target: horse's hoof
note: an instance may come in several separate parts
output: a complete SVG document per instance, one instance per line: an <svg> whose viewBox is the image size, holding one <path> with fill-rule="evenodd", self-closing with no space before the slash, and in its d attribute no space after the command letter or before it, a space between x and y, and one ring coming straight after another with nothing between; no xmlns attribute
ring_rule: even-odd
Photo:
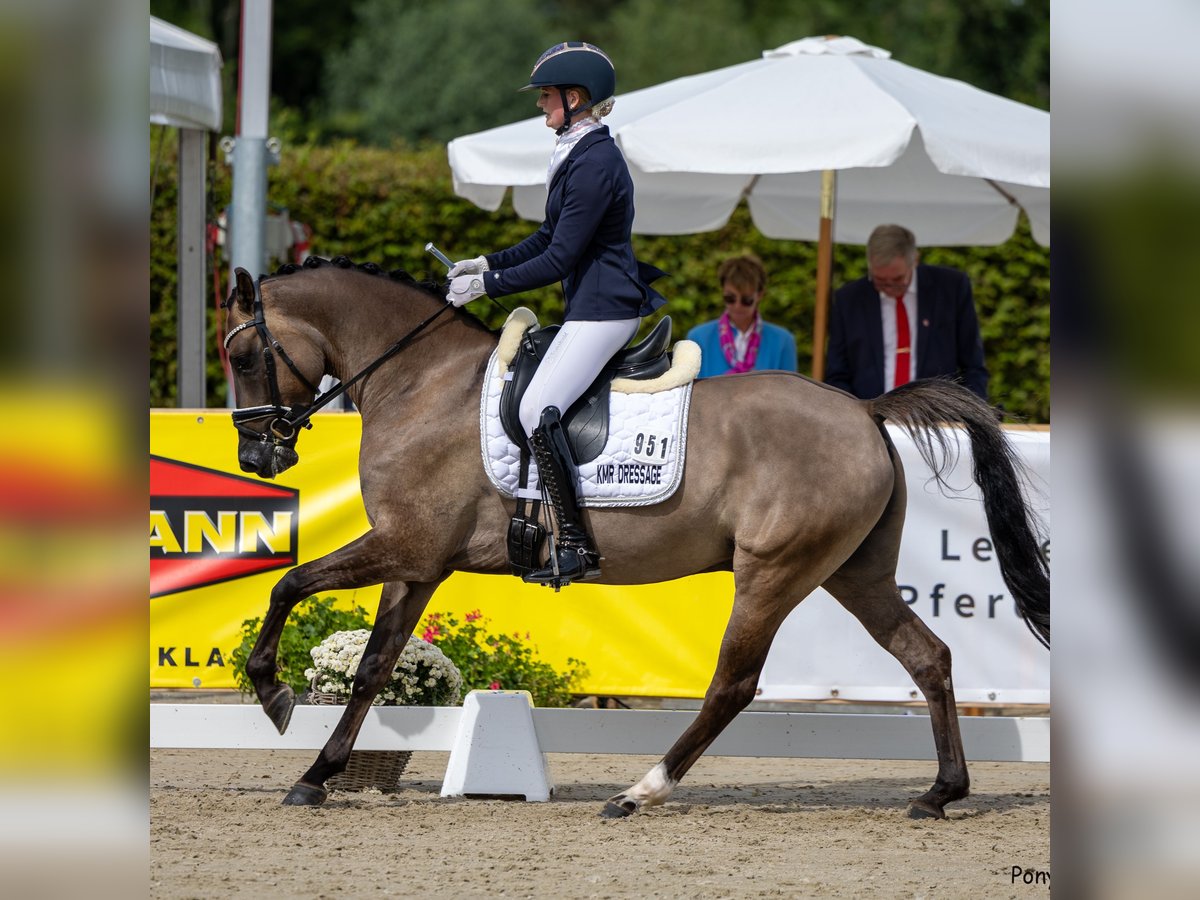
<svg viewBox="0 0 1200 900"><path fill-rule="evenodd" d="M318 806L324 803L329 793L324 788L303 783L298 781L289 792L282 802L283 805L306 806Z"/></svg>
<svg viewBox="0 0 1200 900"><path fill-rule="evenodd" d="M281 735L284 733L290 721L295 704L295 692L289 685L282 685L269 702L263 705L264 710Z"/></svg>
<svg viewBox="0 0 1200 900"><path fill-rule="evenodd" d="M629 804L629 808L621 804L616 803L610 800L605 805L600 814L600 818L610 819L625 818L633 814L636 810L636 806L630 801L625 801Z"/></svg>
<svg viewBox="0 0 1200 900"><path fill-rule="evenodd" d="M909 819L924 819L928 818L939 819L945 819L946 817L943 809L927 801L917 799L911 802L908 812Z"/></svg>

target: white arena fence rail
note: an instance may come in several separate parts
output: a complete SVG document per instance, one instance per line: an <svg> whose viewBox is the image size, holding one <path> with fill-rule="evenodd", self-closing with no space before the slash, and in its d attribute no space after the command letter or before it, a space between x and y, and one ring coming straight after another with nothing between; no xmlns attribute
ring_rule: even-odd
<svg viewBox="0 0 1200 900"><path fill-rule="evenodd" d="M714 742L706 755L744 757L937 760L930 721L926 715L765 712L742 712ZM150 747L160 749L319 750L326 743L344 710L335 706L297 706L286 733L281 736L256 704L150 704ZM662 755L699 714L692 710L611 710L535 708L530 711L537 744L543 753L576 753ZM372 707L355 742L355 750L454 751L463 714L461 707ZM961 716L959 720L967 761L1048 762L1050 758L1050 718L1044 717Z"/></svg>

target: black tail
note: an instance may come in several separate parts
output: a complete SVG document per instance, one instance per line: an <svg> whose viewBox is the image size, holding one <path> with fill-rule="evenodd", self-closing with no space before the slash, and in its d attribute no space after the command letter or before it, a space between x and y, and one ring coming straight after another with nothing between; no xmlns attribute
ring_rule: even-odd
<svg viewBox="0 0 1200 900"><path fill-rule="evenodd" d="M959 425L967 431L972 446L974 478L981 490L985 512L1003 578L1013 595L1018 611L1034 635L1048 648L1050 637L1050 594L1048 565L1039 548L1033 516L1022 493L1018 472L1022 465L999 425L997 411L966 388L948 380L932 379L908 383L870 402L872 414L902 427L913 438L918 450L940 484L946 488L943 474L951 455L951 445L940 425Z"/></svg>

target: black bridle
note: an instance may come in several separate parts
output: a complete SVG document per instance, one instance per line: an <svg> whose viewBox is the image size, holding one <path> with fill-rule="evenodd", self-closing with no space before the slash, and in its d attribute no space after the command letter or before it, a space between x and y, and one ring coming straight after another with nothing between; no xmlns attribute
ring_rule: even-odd
<svg viewBox="0 0 1200 900"><path fill-rule="evenodd" d="M346 391L354 384L368 376L407 346L425 328L454 305L448 302L385 350L380 356L351 378L322 393L299 369L266 325L261 295L260 284L256 282L252 309L254 317L230 330L224 339L224 346L227 351L233 338L243 330L254 327L262 343L262 356L271 399L271 404L235 409L232 413L233 424L239 433L249 438L278 445L294 440L300 428L312 428L311 416ZM306 406L283 406L277 379L274 356L277 355L315 398ZM268 419L265 428L257 430L248 423ZM231 307L233 300L232 293L226 305Z"/></svg>

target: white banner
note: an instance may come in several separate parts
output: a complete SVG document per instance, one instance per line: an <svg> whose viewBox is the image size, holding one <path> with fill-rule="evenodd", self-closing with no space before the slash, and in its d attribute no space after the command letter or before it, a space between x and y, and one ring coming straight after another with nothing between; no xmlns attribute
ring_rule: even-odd
<svg viewBox="0 0 1200 900"><path fill-rule="evenodd" d="M1050 655L1027 630L1001 577L976 487L972 481L969 442L963 431L949 431L960 439L956 464L946 478L958 492L944 497L907 435L889 424L888 430L902 457L908 490L908 503L897 577L903 599L952 650L955 696L959 703L1042 704L1050 703ZM896 702L921 699L909 675L828 593L819 589L790 614L776 637L760 679L758 699L829 699ZM1049 555L1050 432L1007 431L1030 474L1027 496L1046 530L1045 553Z"/></svg>

